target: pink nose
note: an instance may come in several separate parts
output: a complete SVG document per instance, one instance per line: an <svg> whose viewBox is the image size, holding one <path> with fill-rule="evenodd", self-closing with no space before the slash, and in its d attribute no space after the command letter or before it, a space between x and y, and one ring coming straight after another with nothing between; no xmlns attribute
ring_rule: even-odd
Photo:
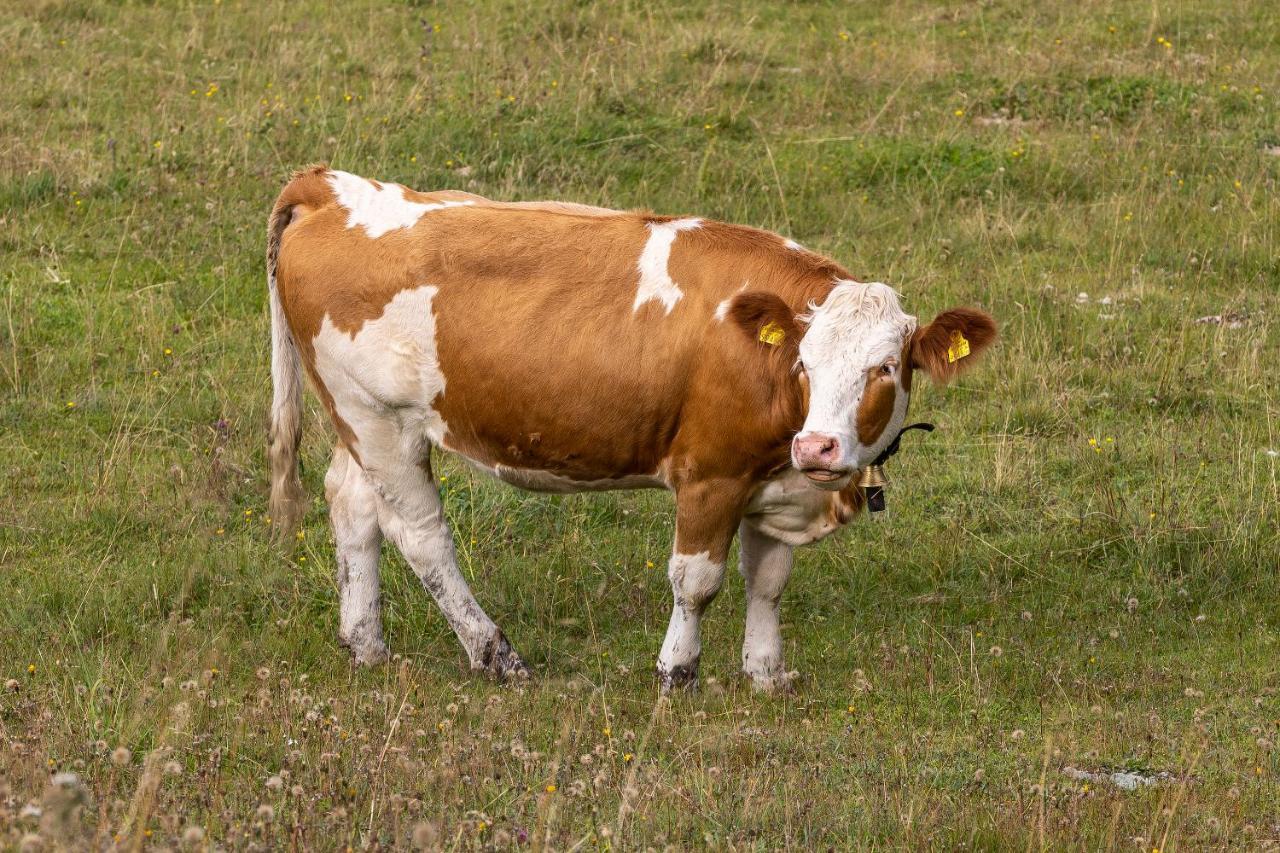
<svg viewBox="0 0 1280 853"><path fill-rule="evenodd" d="M810 433L795 437L793 444L793 454L798 467L802 469L832 469L838 465L841 457L839 439L834 435L819 433Z"/></svg>

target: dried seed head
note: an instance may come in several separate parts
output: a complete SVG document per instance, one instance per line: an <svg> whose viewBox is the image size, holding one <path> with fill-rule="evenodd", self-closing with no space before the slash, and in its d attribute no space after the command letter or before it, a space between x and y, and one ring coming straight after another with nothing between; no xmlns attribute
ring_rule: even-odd
<svg viewBox="0 0 1280 853"><path fill-rule="evenodd" d="M256 811L256 815L258 819L264 822L271 822L274 818L274 808L269 804L264 804L259 805Z"/></svg>
<svg viewBox="0 0 1280 853"><path fill-rule="evenodd" d="M110 758L112 763L117 766L122 767L127 765L131 762L132 754L128 748L123 746L119 746L112 751Z"/></svg>
<svg viewBox="0 0 1280 853"><path fill-rule="evenodd" d="M284 781L280 775L272 775L266 780L265 785L268 790L275 792L280 791L284 785Z"/></svg>
<svg viewBox="0 0 1280 853"><path fill-rule="evenodd" d="M46 788L41 803L41 832L43 837L52 840L58 847L77 848L84 829L83 817L92 805L88 789L77 774L72 772L61 772L53 776Z"/></svg>
<svg viewBox="0 0 1280 853"><path fill-rule="evenodd" d="M182 836L182 843L189 848L195 848L200 846L203 842L205 837L205 833L202 827L196 825L192 825L187 827Z"/></svg>
<svg viewBox="0 0 1280 853"><path fill-rule="evenodd" d="M429 822L420 822L413 827L412 834L412 843L415 848L419 850L425 850L433 848L437 841L439 833L435 825Z"/></svg>

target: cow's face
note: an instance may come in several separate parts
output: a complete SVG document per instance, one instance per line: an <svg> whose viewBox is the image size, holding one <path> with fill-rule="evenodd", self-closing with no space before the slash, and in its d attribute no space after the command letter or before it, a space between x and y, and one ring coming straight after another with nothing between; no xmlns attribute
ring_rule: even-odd
<svg viewBox="0 0 1280 853"><path fill-rule="evenodd" d="M938 316L932 323L919 328L915 318L902 312L896 293L887 284L843 282L834 287L824 302L812 311L798 351L809 386L809 406L803 427L793 440L791 451L794 466L804 472L812 483L824 489L843 489L858 469L871 463L900 431L907 412L913 371L918 368L927 371L935 381L945 382L962 367L968 367L995 338L995 324L986 313L972 309L953 309Z"/></svg>

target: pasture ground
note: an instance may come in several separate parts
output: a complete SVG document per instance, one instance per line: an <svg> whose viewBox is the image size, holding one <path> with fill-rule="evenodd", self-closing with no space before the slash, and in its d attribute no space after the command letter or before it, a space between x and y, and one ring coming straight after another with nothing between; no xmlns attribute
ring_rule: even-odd
<svg viewBox="0 0 1280 853"><path fill-rule="evenodd" d="M1116 847L1139 850L1276 845L1280 838L1277 530L1280 8L1265 2L766 4L571 3L56 2L8 3L0 27L0 508L0 794L0 847L66 833L96 847L503 848ZM736 677L742 626L741 582L734 573L707 618L702 692L659 700L651 670L670 608L664 568L673 526L666 494L530 497L445 462L447 502L464 567L484 604L538 671L527 687L502 687L470 676L442 617L396 554L384 557L384 600L393 664L355 672L337 646L333 556L320 486L332 435L311 398L303 457L314 505L295 549L270 548L264 523L268 334L262 259L266 213L290 171L314 160L421 188L460 187L501 199L551 198L697 214L775 229L901 290L915 314L973 302L997 315L1004 337L987 364L950 389L918 392L912 413L941 427L891 463L893 517L803 551L783 605L788 654L806 678L795 696L755 696ZM1131 791L1069 772L1161 774L1159 784ZM35 816L53 772L75 771L87 790L54 795Z"/></svg>

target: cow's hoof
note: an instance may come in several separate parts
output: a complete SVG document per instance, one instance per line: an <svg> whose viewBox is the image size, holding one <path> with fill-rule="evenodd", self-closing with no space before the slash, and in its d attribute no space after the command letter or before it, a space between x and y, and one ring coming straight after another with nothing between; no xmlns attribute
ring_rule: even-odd
<svg viewBox="0 0 1280 853"><path fill-rule="evenodd" d="M673 689L680 688L690 692L696 691L698 686L698 677L699 661L696 659L689 664L668 667L659 662L657 666L657 673L662 693L669 694Z"/></svg>
<svg viewBox="0 0 1280 853"><path fill-rule="evenodd" d="M523 681L531 678L532 672L500 630L496 630L486 645L483 656L478 664L473 665L474 670L483 671L499 681Z"/></svg>
<svg viewBox="0 0 1280 853"><path fill-rule="evenodd" d="M799 679L799 671L778 671L763 673L744 672L744 676L750 677L753 691L774 695L791 694L795 692Z"/></svg>
<svg viewBox="0 0 1280 853"><path fill-rule="evenodd" d="M380 638L340 638L340 643L350 650L353 663L358 666L367 667L374 667L385 663L389 658L388 648Z"/></svg>

